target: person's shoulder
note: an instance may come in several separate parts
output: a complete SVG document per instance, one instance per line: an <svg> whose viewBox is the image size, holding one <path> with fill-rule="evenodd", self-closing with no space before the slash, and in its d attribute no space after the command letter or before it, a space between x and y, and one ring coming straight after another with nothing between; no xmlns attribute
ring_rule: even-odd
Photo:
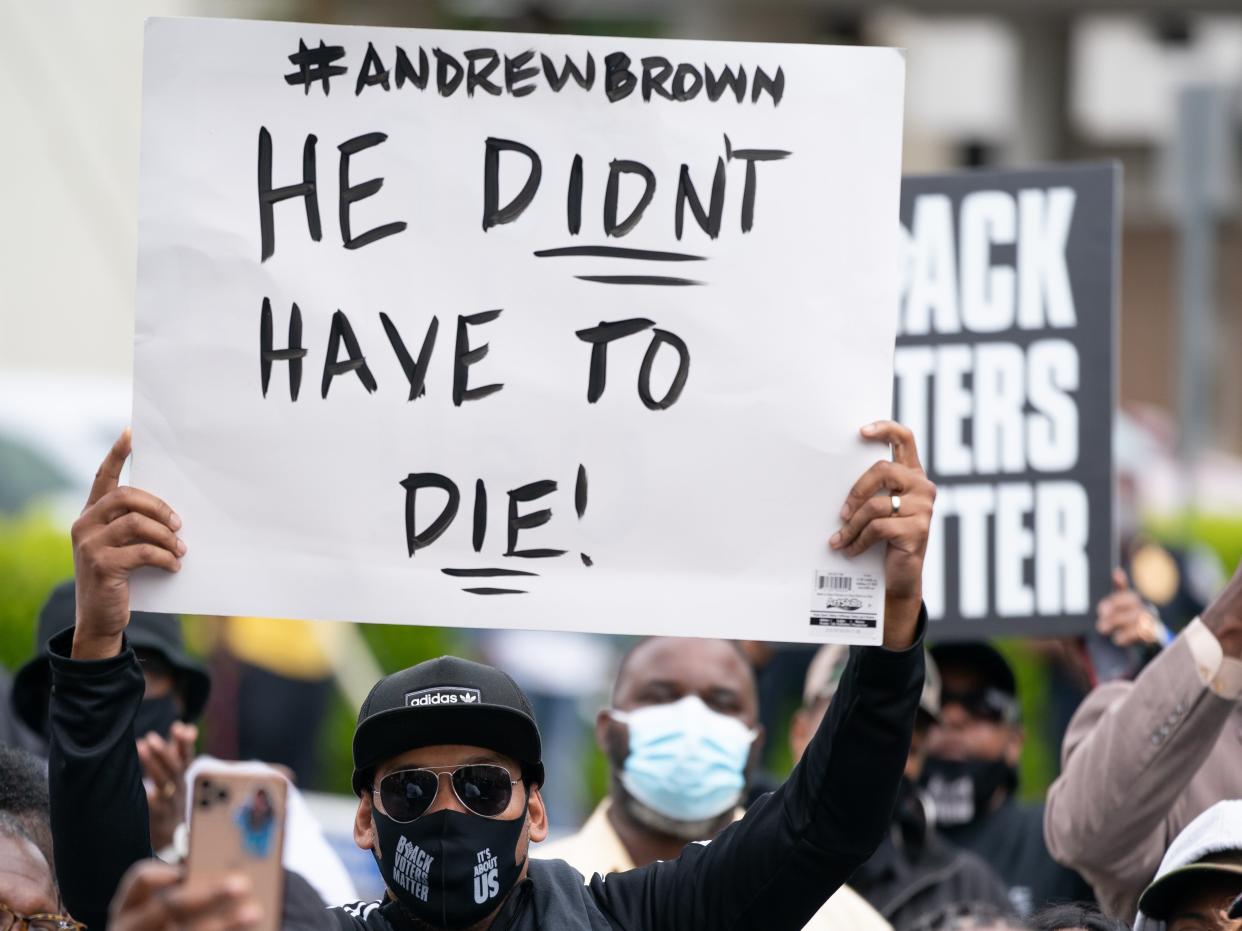
<svg viewBox="0 0 1242 931"><path fill-rule="evenodd" d="M991 864L973 852L950 845L945 845L951 849L953 879L951 884L963 898L967 898L971 901L984 901L992 904L1006 907L1010 904L1005 884Z"/></svg>
<svg viewBox="0 0 1242 931"><path fill-rule="evenodd" d="M543 882L552 884L572 881L580 886L586 885L587 880L583 873L572 864L563 858L554 856L550 857L541 856L537 858L531 857L528 874L536 883Z"/></svg>
<svg viewBox="0 0 1242 931"><path fill-rule="evenodd" d="M1042 820L1045 808L1045 803L1041 800L1030 800L1014 799L1011 806L1016 810L1023 819L1032 820Z"/></svg>
<svg viewBox="0 0 1242 931"><path fill-rule="evenodd" d="M1046 804L1042 802L1015 802L1009 806L1015 811L1014 819L1009 826L1011 830L1018 830L1025 841L1025 849L1028 863L1032 869L1043 868L1051 875L1078 878L1076 873L1053 859L1047 847L1044 826Z"/></svg>
<svg viewBox="0 0 1242 931"><path fill-rule="evenodd" d="M382 901L357 901L325 909L336 920L338 928L347 929L365 928L380 929L386 929L392 926L381 913Z"/></svg>
<svg viewBox="0 0 1242 931"><path fill-rule="evenodd" d="M531 859L528 873L535 905L535 911L546 923L540 927L574 928L578 931L610 931L614 926L606 914L615 914L619 905L624 912L626 897L618 901L609 897L614 885L604 892L604 879L597 872L588 883L581 873L567 862L557 859Z"/></svg>
<svg viewBox="0 0 1242 931"><path fill-rule="evenodd" d="M339 926L339 921L326 907L323 900L305 878L299 873L286 869L284 873L283 901L282 908L283 917L282 926L283 931L331 931Z"/></svg>
<svg viewBox="0 0 1242 931"><path fill-rule="evenodd" d="M1012 799L1001 809L1005 816L1002 820L1010 830L1019 830L1025 835L1037 836L1041 847L1044 842L1044 825L1046 804L1042 801L1028 801L1016 799Z"/></svg>
<svg viewBox="0 0 1242 931"><path fill-rule="evenodd" d="M950 852L951 861L959 871L965 874L981 875L995 878L997 875L993 867L985 860L973 852L947 843L944 845Z"/></svg>

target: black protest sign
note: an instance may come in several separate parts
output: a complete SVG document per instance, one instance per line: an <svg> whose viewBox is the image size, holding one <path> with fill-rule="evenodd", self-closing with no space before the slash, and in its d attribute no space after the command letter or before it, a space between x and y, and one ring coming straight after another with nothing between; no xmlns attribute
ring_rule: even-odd
<svg viewBox="0 0 1242 931"><path fill-rule="evenodd" d="M936 638L1079 634L1092 626L1095 603L1107 593L1114 555L1111 429L1116 393L1116 350L1119 169L1110 163L1018 171L978 171L904 178L901 203L904 250L898 344L895 356L895 415L917 435L925 467L940 489L923 584Z"/></svg>

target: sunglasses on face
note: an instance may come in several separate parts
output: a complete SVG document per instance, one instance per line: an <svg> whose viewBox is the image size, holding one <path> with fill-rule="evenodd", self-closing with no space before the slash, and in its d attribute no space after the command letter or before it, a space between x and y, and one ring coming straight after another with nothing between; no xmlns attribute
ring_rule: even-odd
<svg viewBox="0 0 1242 931"><path fill-rule="evenodd" d="M0 903L0 931L84 931L85 925L64 914L37 914L27 915L17 912L4 903Z"/></svg>
<svg viewBox="0 0 1242 931"><path fill-rule="evenodd" d="M434 802L439 790L441 775L449 775L454 794L463 806L472 813L483 817L496 818L508 808L513 795L513 786L521 782L512 778L508 770L497 764L468 764L446 769L409 769L392 772L382 778L372 793L379 798L381 810L390 818L399 823L410 823L425 814Z"/></svg>
<svg viewBox="0 0 1242 931"><path fill-rule="evenodd" d="M1017 704L1012 697L996 688L957 691L943 688L940 700L942 708L952 704L960 706L970 717L995 723L1012 722L1016 717Z"/></svg>

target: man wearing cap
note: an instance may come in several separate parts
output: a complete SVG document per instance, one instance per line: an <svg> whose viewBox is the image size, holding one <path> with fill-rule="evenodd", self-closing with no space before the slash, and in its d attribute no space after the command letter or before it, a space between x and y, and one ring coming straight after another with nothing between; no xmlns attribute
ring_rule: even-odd
<svg viewBox="0 0 1242 931"><path fill-rule="evenodd" d="M170 846L176 828L183 820L185 807L184 772L191 762L199 730L193 725L205 708L210 689L210 678L204 666L186 652L179 617L134 611L129 624L129 640L140 666L144 686L142 698L135 712L132 728L145 778L144 785L150 811L151 843L157 851ZM36 630L35 656L17 672L10 703L19 719L45 742L49 735L49 701L52 679L52 641L61 634L60 643L68 644L75 621L74 583L71 579L56 586L41 609Z"/></svg>
<svg viewBox="0 0 1242 931"><path fill-rule="evenodd" d="M1140 896L1134 931L1242 931L1242 800L1218 802L1194 819L1173 841L1160 864L1154 880Z"/></svg>
<svg viewBox="0 0 1242 931"><path fill-rule="evenodd" d="M1008 888L1011 905L1023 918L1050 903L1090 900L1091 891L1077 874L1053 861L1044 843L1042 805L1020 803L1015 797L1018 781L1018 764L1024 740L1014 673L998 650L984 642L938 644L930 651L942 679L940 719L931 731L922 778L932 819L948 840L979 856L994 868Z"/></svg>
<svg viewBox="0 0 1242 931"><path fill-rule="evenodd" d="M927 656L925 678L912 740L894 810L891 828L872 857L851 876L851 885L898 931L907 931L924 925L929 916L953 903L984 903L1008 912L1010 906L1006 888L994 871L978 857L943 840L929 819L918 783L926 756L929 732L940 713L941 682L934 661ZM817 652L809 666L804 686L802 707L796 712L790 727L790 739L795 761L801 758L832 702L847 666L848 649L840 645L826 645Z"/></svg>
<svg viewBox="0 0 1242 931"><path fill-rule="evenodd" d="M610 790L580 831L534 850L535 857L564 860L584 876L605 875L676 857L687 842L709 840L743 816L742 801L748 794L765 737L759 724L758 697L753 669L736 641L701 638L649 637L632 646L619 665L609 707L600 711L596 720L596 741L610 763ZM807 931L891 931L891 926L853 890L842 885L806 926Z"/></svg>
<svg viewBox="0 0 1242 931"><path fill-rule="evenodd" d="M1092 690L1074 715L1062 746L1062 773L1049 790L1045 825L1049 849L1057 859L1079 870L1091 882L1101 902L1111 914L1128 917L1172 841L1195 818L1219 800L1242 797L1242 563L1231 580L1205 610L1144 668L1134 681L1110 681Z"/></svg>
<svg viewBox="0 0 1242 931"><path fill-rule="evenodd" d="M923 677L921 576L935 489L922 471L911 432L884 421L862 429L864 439L891 444L894 460L875 463L851 489L828 545L850 557L885 542L886 617L883 647L853 651L835 702L791 778L705 846L690 844L675 858L587 882L565 862L530 859L530 845L547 837L539 733L524 695L504 672L448 656L395 673L377 683L361 708L354 739L355 841L375 858L388 890L384 901L332 911L343 929L471 929L503 931L662 931L676 929L799 929L873 851L884 834L905 762ZM66 661L92 674L94 739L120 782L109 824L117 827L105 873L124 868L146 854L145 813L132 746L105 733L126 726L140 697L136 663L124 636L129 616L128 575L142 565L176 572L186 554L180 519L168 504L139 489L117 487L130 442L126 431L106 458L73 533L79 616ZM62 757L54 725L51 766L100 767L99 759ZM53 819L58 803L53 780Z"/></svg>

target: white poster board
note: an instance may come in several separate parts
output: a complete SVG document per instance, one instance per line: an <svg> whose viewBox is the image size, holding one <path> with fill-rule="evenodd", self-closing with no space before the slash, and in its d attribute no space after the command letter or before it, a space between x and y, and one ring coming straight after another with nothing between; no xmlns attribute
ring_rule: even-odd
<svg viewBox="0 0 1242 931"><path fill-rule="evenodd" d="M408 30L184 19L149 20L145 47L135 379L133 483L165 498L181 516L188 551L179 575L145 572L134 583L136 609L406 623L875 643L882 637L882 551L848 561L826 547L850 484L887 449L860 441L857 428L890 412L904 62L896 50Z"/></svg>

